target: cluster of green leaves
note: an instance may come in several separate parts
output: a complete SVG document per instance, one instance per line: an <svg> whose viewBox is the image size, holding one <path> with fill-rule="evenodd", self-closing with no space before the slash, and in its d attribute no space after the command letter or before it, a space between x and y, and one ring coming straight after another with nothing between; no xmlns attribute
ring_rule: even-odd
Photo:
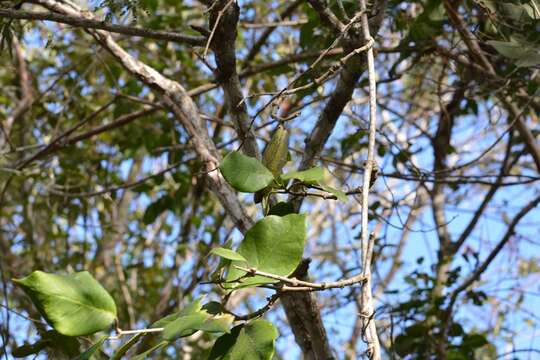
<svg viewBox="0 0 540 360"><path fill-rule="evenodd" d="M254 158L247 156L235 151L233 151L226 156L220 166L220 170L228 183L239 192L252 193L263 190L268 190L266 194L267 197L277 190L288 190L291 181L295 180L305 185L314 186L318 189L331 194L340 200L345 201L347 200L345 193L329 186L325 185L325 169L317 167L301 171L295 171L276 176L261 162ZM270 213L273 210L269 209Z"/></svg>
<svg viewBox="0 0 540 360"><path fill-rule="evenodd" d="M283 202L277 204L249 229L235 251L224 247L215 248L210 252L222 259L216 271L215 281L229 292L242 288L277 282L279 280L249 273L243 269L252 269L280 276L289 276L301 261L305 245L306 233L305 215L293 213L292 204ZM27 277L15 281L29 296L45 320L61 336L73 337L84 336L107 330L118 321L116 304L113 298L88 272L60 275L36 271ZM217 339L209 354L209 359L243 359L247 356L254 359L270 359L274 351L274 341L277 336L277 330L272 324L262 320L255 320L232 327L235 317L224 311L220 303L212 302L202 305L202 299L198 299L178 312L167 316L153 323L150 328L159 333L158 339L153 339L154 345L134 358L141 359L177 340L201 331L212 334L225 334ZM232 151L222 162L219 168L227 182L238 191L253 193L266 189L266 198L276 189L286 189L289 181L297 181L305 185L313 185L346 201L346 194L323 184L325 175L324 169L320 168L281 173L285 160L270 170L259 160ZM111 359L118 359L143 336L156 337L152 330L150 334L139 333L118 349ZM108 337L104 336L79 356L78 359L89 359L100 351ZM41 351L47 344L41 340L34 344L27 344L18 349L18 353L27 355ZM149 207L143 217L146 223L150 222L149 217L156 218L148 212L165 199L161 198ZM268 157L267 163L272 165L272 160Z"/></svg>
<svg viewBox="0 0 540 360"><path fill-rule="evenodd" d="M497 52L505 57L517 67L532 67L540 65L540 36L538 32L538 23L540 20L540 3L538 0L522 1L506 1L478 0L477 2L489 15L488 19L485 23L483 29L486 35L492 39L486 42L495 48Z"/></svg>
<svg viewBox="0 0 540 360"><path fill-rule="evenodd" d="M17 357L25 357L40 352L46 347L52 345L62 348L67 355L78 360L89 359L97 359L103 345L109 337L105 335L85 351L78 354L79 344L73 337L90 335L110 328L117 320L117 310L113 297L87 272L81 272L65 275L50 274L36 271L27 277L15 281L29 296L47 322L54 330L34 344L26 344L16 349L12 354ZM152 324L151 329L159 330L157 344L132 359L144 359L152 352L199 331L215 334L225 334L218 338L210 352L209 359L245 359L248 353L253 359L271 359L274 349L274 342L277 336L277 330L269 322L262 320L255 320L247 324L240 324L232 328L234 316L222 312L220 303L210 302L203 305L200 298L176 313L167 316ZM116 350L110 359L120 359L145 334L141 332Z"/></svg>

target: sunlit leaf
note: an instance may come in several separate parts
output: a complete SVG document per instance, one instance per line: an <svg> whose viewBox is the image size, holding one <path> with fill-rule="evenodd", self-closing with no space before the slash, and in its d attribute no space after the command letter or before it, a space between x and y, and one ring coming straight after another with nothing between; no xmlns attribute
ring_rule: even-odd
<svg viewBox="0 0 540 360"><path fill-rule="evenodd" d="M41 271L36 271L22 279L14 279L15 283L24 289L40 312L51 326L61 334L71 336L78 336L91 334L108 328L116 318L116 307L114 301L107 291L87 272L64 275L49 274Z"/></svg>
<svg viewBox="0 0 540 360"><path fill-rule="evenodd" d="M323 168L318 167L314 167L306 170L300 171L296 171L281 175L281 179L285 180L296 179L306 183L319 183L324 181L325 172Z"/></svg>
<svg viewBox="0 0 540 360"><path fill-rule="evenodd" d="M246 234L237 251L240 254L248 261L244 262L235 261L231 263L229 272L227 276L228 281L235 280L243 276L245 272L234 267L234 265L245 267L252 267L258 270L282 276L286 276L293 272L301 260L303 253L305 242L306 232L305 215L291 214L282 217L271 215L264 218L256 223ZM267 283L276 281L264 277L256 276L242 279L241 286Z"/></svg>
<svg viewBox="0 0 540 360"><path fill-rule="evenodd" d="M221 247L211 249L210 253L229 260L243 261L247 261L243 256L234 251L233 250Z"/></svg>
<svg viewBox="0 0 540 360"><path fill-rule="evenodd" d="M274 344L278 334L277 329L269 322L265 320L256 320L246 325L240 325L232 329L230 334L226 334L217 339L209 356L209 360L270 360L274 352Z"/></svg>
<svg viewBox="0 0 540 360"><path fill-rule="evenodd" d="M256 192L270 185L275 178L272 174L261 162L254 158L247 156L235 151L233 151L224 158L220 166L220 169L226 181L234 188L238 191L252 193Z"/></svg>

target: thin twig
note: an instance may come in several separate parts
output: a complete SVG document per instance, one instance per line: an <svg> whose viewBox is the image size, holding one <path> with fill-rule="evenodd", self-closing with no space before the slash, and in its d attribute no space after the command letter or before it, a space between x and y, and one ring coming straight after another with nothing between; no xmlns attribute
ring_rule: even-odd
<svg viewBox="0 0 540 360"><path fill-rule="evenodd" d="M2 8L0 11L0 18L18 19L27 20L50 21L88 29L100 29L112 32L131 36L183 43L195 46L202 46L205 41L205 37L201 36L194 36L181 34L171 31L158 31L145 28L114 24L99 20L74 16L59 14L48 12L32 12Z"/></svg>
<svg viewBox="0 0 540 360"><path fill-rule="evenodd" d="M281 291L305 291L324 290L338 288L343 288L357 283L361 283L365 281L365 276L361 275L354 276L354 277L333 282L315 283L305 281L294 278L291 278L270 273L258 270L255 268L248 268L236 265L233 265L234 268L246 272L246 276L261 276L277 280L290 285L291 286L279 286L274 289Z"/></svg>
<svg viewBox="0 0 540 360"><path fill-rule="evenodd" d="M235 0L231 0L220 10L219 11L217 17L210 34L206 43L205 48L203 54L203 58L206 58L210 45L215 34L220 21L222 17L227 10L232 4ZM216 1L207 11L207 12L211 10L219 1Z"/></svg>

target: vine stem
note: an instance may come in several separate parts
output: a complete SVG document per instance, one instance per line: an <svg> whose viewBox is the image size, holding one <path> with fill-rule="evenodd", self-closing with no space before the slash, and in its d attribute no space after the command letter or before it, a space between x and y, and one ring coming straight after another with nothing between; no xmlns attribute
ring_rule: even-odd
<svg viewBox="0 0 540 360"><path fill-rule="evenodd" d="M367 160L364 165L364 174L362 188L362 217L361 221L362 273L365 279L365 285L362 290L361 299L360 315L363 319L363 327L368 349L367 349L370 359L377 360L381 360L381 351L376 326L374 319L374 309L372 292L371 287L371 261L375 237L370 235L368 228L369 192L371 181L371 177L374 167L374 155L376 128L376 110L377 104L376 81L376 73L375 69L373 47L369 47L366 52L368 69L369 91L369 131ZM374 41L370 34L366 4L366 0L359 0L360 12L362 13L361 24L364 38L367 42Z"/></svg>

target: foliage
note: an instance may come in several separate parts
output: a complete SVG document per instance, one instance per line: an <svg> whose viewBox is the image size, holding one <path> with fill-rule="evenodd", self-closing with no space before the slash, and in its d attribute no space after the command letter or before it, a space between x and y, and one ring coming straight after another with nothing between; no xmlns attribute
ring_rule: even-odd
<svg viewBox="0 0 540 360"><path fill-rule="evenodd" d="M367 355L367 325L374 319L384 358L429 359L499 358L506 349L538 348L540 343L527 337L538 326L534 288L538 275L538 185L540 169L539 129L540 4L539 0L451 0L367 1L367 16L374 41L377 95L376 159L379 169L370 182L368 229L361 229L362 185L369 140L369 80L361 21L359 0L255 1L92 0L80 17L99 20L91 26L28 18L28 14L66 15L49 5L67 6L75 18L78 6L66 1L40 0L29 2L0 1L0 194L1 356L65 359L175 359L275 359L331 357L354 359ZM375 296L374 313L368 316L361 311L367 287ZM95 27L112 26L111 39L96 31ZM359 241L367 231L372 237L369 245ZM370 269L368 281L357 278ZM170 39L171 33L189 40ZM122 63L118 53L131 60Z"/></svg>

